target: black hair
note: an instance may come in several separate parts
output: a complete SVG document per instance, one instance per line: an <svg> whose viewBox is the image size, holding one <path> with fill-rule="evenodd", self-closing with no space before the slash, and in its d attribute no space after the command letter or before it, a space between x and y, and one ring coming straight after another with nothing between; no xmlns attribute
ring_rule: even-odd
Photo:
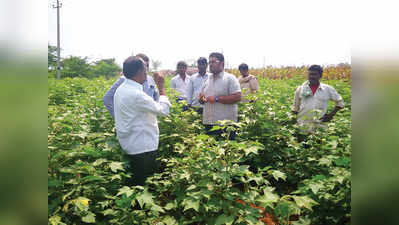
<svg viewBox="0 0 399 225"><path fill-rule="evenodd" d="M197 64L207 64L207 59L205 57L201 57L197 60Z"/></svg>
<svg viewBox="0 0 399 225"><path fill-rule="evenodd" d="M145 54L141 53L137 54L136 57L138 57L142 59L146 62L148 63L149 61L148 55L147 57Z"/></svg>
<svg viewBox="0 0 399 225"><path fill-rule="evenodd" d="M187 66L186 62L182 61L180 61L177 63L177 67L182 66L187 67Z"/></svg>
<svg viewBox="0 0 399 225"><path fill-rule="evenodd" d="M238 68L239 70L248 71L248 65L244 63L243 63L241 64L240 64Z"/></svg>
<svg viewBox="0 0 399 225"><path fill-rule="evenodd" d="M130 79L136 75L139 70L145 69L145 65L142 59L138 57L134 56L130 56L124 61L123 66L123 73L126 78Z"/></svg>
<svg viewBox="0 0 399 225"><path fill-rule="evenodd" d="M209 57L210 59L210 57L214 57L218 59L220 62L224 62L224 57L222 53L214 52L210 54Z"/></svg>
<svg viewBox="0 0 399 225"><path fill-rule="evenodd" d="M323 68L319 65L311 65L308 70L309 71L316 71L318 72L320 76L322 76L323 70Z"/></svg>

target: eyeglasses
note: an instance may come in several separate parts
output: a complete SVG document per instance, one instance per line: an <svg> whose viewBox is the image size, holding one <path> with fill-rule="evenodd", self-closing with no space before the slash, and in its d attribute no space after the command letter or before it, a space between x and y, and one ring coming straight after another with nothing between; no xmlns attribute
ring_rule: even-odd
<svg viewBox="0 0 399 225"><path fill-rule="evenodd" d="M216 60L214 61L209 61L209 64L219 63L221 61Z"/></svg>

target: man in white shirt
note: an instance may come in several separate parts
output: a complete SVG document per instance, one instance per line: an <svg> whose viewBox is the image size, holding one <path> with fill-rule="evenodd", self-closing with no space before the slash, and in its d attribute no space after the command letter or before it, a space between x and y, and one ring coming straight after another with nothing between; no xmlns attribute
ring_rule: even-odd
<svg viewBox="0 0 399 225"><path fill-rule="evenodd" d="M159 90L160 97L158 102L146 94L143 90L143 84L147 78L146 71L146 63L140 58L135 56L131 56L124 61L123 66L123 72L126 79L118 88L115 93L114 100L115 125L118 139L123 150L128 154L131 161L131 165L133 172L133 180L135 185L144 185L145 179L158 170L157 153L159 138L159 132L157 120L157 116L165 116L169 115L169 108L171 104L165 94L164 83L164 77L154 72L154 78Z"/></svg>
<svg viewBox="0 0 399 225"><path fill-rule="evenodd" d="M105 106L109 112L112 117L114 117L114 96L117 89L125 80L126 79L123 75L123 73L122 72L121 76L112 86L106 93L103 98L103 101ZM147 75L147 80L144 82L143 87L144 92L151 97L156 101L158 101L159 97L158 89L157 88L153 79L150 75ZM146 64L147 70L149 67L149 59L145 54L141 53L140 53L135 56L142 58Z"/></svg>
<svg viewBox="0 0 399 225"><path fill-rule="evenodd" d="M177 65L177 71L178 75L177 75L171 79L170 84L170 88L171 88L177 91L179 94L177 101L186 100L187 100L187 89L190 79L190 78L186 73L187 68L187 64L183 61L179 61Z"/></svg>
<svg viewBox="0 0 399 225"><path fill-rule="evenodd" d="M199 96L199 102L204 104L203 119L203 123L208 134L213 135L217 135L217 139L221 135L222 131L210 131L213 125L217 125L219 120L230 120L237 123L238 115L238 108L237 104L241 99L241 88L238 80L234 75L224 71L224 56L220 53L215 52L210 54L209 59L210 72L212 73L205 82L203 86L202 91ZM231 132L229 138L230 140L234 140L235 136L235 132Z"/></svg>
<svg viewBox="0 0 399 225"><path fill-rule="evenodd" d="M208 77L208 74L206 73L207 65L208 67L207 59L203 57L200 57L197 61L198 73L195 74L190 77L190 80L187 89L187 102L189 107L194 107L196 111L200 114L204 113L203 112L203 105L199 103L198 97L201 91L204 84Z"/></svg>
<svg viewBox="0 0 399 225"><path fill-rule="evenodd" d="M332 86L326 84L320 83L320 79L322 76L323 70L321 66L317 65L311 65L308 70L308 81L304 82L302 85L297 88L294 97L294 102L292 106L292 112L297 115L297 120L299 125L304 125L305 127L304 132L313 132L315 128L320 127L327 127L321 122L329 122L339 110L344 108L344 102L342 98ZM331 113L327 113L328 103L330 99L336 103L335 107Z"/></svg>

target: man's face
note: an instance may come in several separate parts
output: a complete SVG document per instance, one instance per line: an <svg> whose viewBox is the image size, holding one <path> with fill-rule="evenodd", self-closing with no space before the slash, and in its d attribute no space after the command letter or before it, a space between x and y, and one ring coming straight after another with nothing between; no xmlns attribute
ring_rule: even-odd
<svg viewBox="0 0 399 225"><path fill-rule="evenodd" d="M140 80L142 85L146 80L147 78L147 66L146 62L142 60L144 65L141 70L140 69L137 73L137 75L139 79L139 82Z"/></svg>
<svg viewBox="0 0 399 225"><path fill-rule="evenodd" d="M223 71L224 65L224 63L220 61L215 57L210 57L209 60L209 64L210 70L213 74L217 74Z"/></svg>
<svg viewBox="0 0 399 225"><path fill-rule="evenodd" d="M197 66L200 73L205 73L207 68L207 63L203 62L198 63L198 66Z"/></svg>
<svg viewBox="0 0 399 225"><path fill-rule="evenodd" d="M244 76L244 77L248 75L248 70L241 69L239 70L242 76Z"/></svg>
<svg viewBox="0 0 399 225"><path fill-rule="evenodd" d="M180 65L181 66L177 66L177 70L178 74L183 75L185 75L187 68L188 67L184 66Z"/></svg>
<svg viewBox="0 0 399 225"><path fill-rule="evenodd" d="M321 77L321 76L318 71L314 71L310 70L308 72L308 79L311 84L315 84L318 83Z"/></svg>

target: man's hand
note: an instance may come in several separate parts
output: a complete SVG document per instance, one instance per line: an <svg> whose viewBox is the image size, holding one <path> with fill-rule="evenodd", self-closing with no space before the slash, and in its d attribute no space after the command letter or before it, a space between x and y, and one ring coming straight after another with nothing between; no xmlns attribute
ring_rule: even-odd
<svg viewBox="0 0 399 225"><path fill-rule="evenodd" d="M162 95L165 95L164 82L165 79L163 74L158 72L154 72L154 80L156 84L158 87L160 93L158 94Z"/></svg>
<svg viewBox="0 0 399 225"><path fill-rule="evenodd" d="M204 104L206 101L205 95L202 93L201 92L198 98L199 102L202 104Z"/></svg>
<svg viewBox="0 0 399 225"><path fill-rule="evenodd" d="M212 103L216 102L216 97L214 96L210 96L206 97L206 102L208 102Z"/></svg>

